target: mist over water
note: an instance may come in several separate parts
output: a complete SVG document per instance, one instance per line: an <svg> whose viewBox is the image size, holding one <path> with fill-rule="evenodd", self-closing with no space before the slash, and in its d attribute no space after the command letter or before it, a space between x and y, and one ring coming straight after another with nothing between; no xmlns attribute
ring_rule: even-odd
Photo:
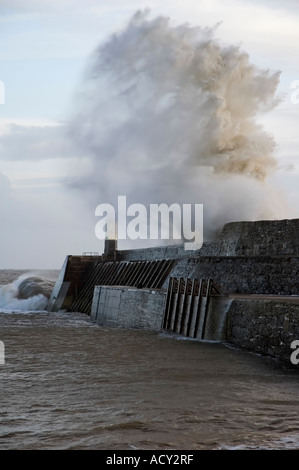
<svg viewBox="0 0 299 470"><path fill-rule="evenodd" d="M152 203L193 203L204 204L204 235L209 238L228 221L248 220L286 218L287 212L282 196L268 182L267 178L274 173L277 167L274 136L259 123L259 117L274 108L278 103L279 72L260 69L251 63L249 55L238 46L221 44L216 37L217 28L194 27L187 24L174 25L169 18L161 17L153 18L148 10L136 13L125 28L112 36L93 53L76 100L76 112L69 128L70 135L78 145L86 162L86 174L71 183L82 191L86 202L94 207L102 202L116 205L118 195L127 195L128 204L138 202L146 205Z"/></svg>

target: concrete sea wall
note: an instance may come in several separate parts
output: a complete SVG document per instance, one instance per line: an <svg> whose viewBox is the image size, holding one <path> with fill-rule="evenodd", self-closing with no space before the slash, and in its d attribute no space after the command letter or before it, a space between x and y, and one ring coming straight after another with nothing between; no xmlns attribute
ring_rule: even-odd
<svg viewBox="0 0 299 470"><path fill-rule="evenodd" d="M291 345L292 341L299 340L299 304L290 301L254 300L243 300L233 300L227 314L226 325L226 341L232 344L260 354L270 356L289 363L292 352Z"/></svg>
<svg viewBox="0 0 299 470"><path fill-rule="evenodd" d="M247 221L226 223L216 241L204 245L201 251L201 255L220 256L277 256L287 255L285 256L299 255L299 219L286 219L282 220L267 220L247 222Z"/></svg>
<svg viewBox="0 0 299 470"><path fill-rule="evenodd" d="M106 325L112 327L132 328L150 330L161 330L164 312L166 294L165 290L136 289L128 287L104 286L95 286L90 318L92 321L101 325Z"/></svg>
<svg viewBox="0 0 299 470"><path fill-rule="evenodd" d="M299 269L299 219L287 219L247 222L247 221L227 223L215 241L205 242L200 250L192 251L186 251L183 245L178 245L132 250L116 251L116 259L123 260L134 260L175 259L175 264L170 276L188 278L211 278L227 293L249 293L287 295L299 294L299 280L297 276ZM167 288L168 280L166 278L163 288Z"/></svg>
<svg viewBox="0 0 299 470"><path fill-rule="evenodd" d="M165 317L167 292L160 289L137 289L129 287L105 286L95 286L90 317L92 322L110 327L115 327L141 329L160 331L162 330ZM176 321L176 327L174 327L174 317L170 317L169 324L165 329L175 333L179 333L186 337L201 338L208 340L222 341L226 339L225 319L231 300L225 297L210 297L206 308L207 297L200 300L200 309L195 302L194 312L185 318L183 310L183 304L181 296L176 304L173 303ZM185 330L189 319L190 323L190 335ZM202 335L203 324L205 324L204 332L204 336Z"/></svg>
<svg viewBox="0 0 299 470"><path fill-rule="evenodd" d="M116 254L116 260L127 260L178 259L195 257L259 257L284 256L293 257L299 256L299 219L286 219L282 220L243 221L228 223L224 225L222 230L215 240L204 242L201 250L188 251L184 249L184 244L139 249L125 250L118 250Z"/></svg>
<svg viewBox="0 0 299 470"><path fill-rule="evenodd" d="M200 256L196 258L183 259L178 260L172 271L171 275L175 277L192 278L212 278L221 288L225 293L264 294L289 295L299 294L299 280L298 276L299 268L299 257L295 256L222 256Z"/></svg>
<svg viewBox="0 0 299 470"><path fill-rule="evenodd" d="M118 250L116 253L116 260L121 261L137 261L146 260L171 259L178 259L183 258L194 255L194 252L185 250L183 245L169 245L167 246L163 246L147 248L124 250Z"/></svg>
<svg viewBox="0 0 299 470"><path fill-rule="evenodd" d="M75 311L76 302L83 296L85 303L87 286L90 292L91 320L104 325L157 330L162 329L169 278L198 280L209 279L229 298L234 298L238 293L252 298L233 300L228 310L226 318L221 314L220 302L213 300L211 304L218 302L217 309L211 310L210 325L218 338L217 321L224 322L221 339L235 345L263 354L269 355L289 362L291 351L290 344L299 337L299 304L290 301L293 296L299 296L299 218L273 221L235 222L226 224L216 240L204 243L200 250L186 251L183 244L131 250L117 250L116 241L106 241L104 254L100 256L88 255L76 256L70 255L66 259L49 301L49 312L64 309ZM132 282L136 272L146 279L156 272L156 261L168 264L159 285ZM254 299L255 294L290 296L289 301ZM131 263L135 266L121 266L127 274L132 267L134 276L111 277L110 272L118 272L119 266ZM175 325L180 321L180 303L175 313ZM154 263L148 275L144 267L148 266L148 262ZM90 313L90 304L88 312L79 307L79 311ZM184 331L184 323L179 332ZM209 330L209 336L213 337L213 333ZM103 271L104 275L98 276Z"/></svg>

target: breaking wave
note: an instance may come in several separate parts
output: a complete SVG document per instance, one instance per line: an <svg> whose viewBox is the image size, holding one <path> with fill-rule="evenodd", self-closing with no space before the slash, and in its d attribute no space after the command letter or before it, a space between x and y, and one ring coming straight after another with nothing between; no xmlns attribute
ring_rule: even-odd
<svg viewBox="0 0 299 470"><path fill-rule="evenodd" d="M55 283L55 282L44 277L35 276L29 273L20 276L15 280L9 284L0 286L0 311L3 313L41 311L46 310L49 298Z"/></svg>

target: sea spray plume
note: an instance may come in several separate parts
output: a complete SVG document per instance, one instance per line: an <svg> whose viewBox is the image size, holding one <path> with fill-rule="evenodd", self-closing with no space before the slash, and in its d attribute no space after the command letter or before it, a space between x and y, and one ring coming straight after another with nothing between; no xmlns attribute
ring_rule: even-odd
<svg viewBox="0 0 299 470"><path fill-rule="evenodd" d="M248 55L235 46L222 46L214 37L214 29L192 27L187 24L172 26L168 18L161 17L150 19L150 12L137 12L124 30L114 35L95 51L85 79L77 114L70 127L75 142L79 144L90 166L90 172L73 183L78 187L85 189L86 197L94 204L105 202L115 203L118 194L127 194L128 203L183 202L204 204L206 234L230 220L280 217L279 207L280 199L266 181L268 176L275 171L276 161L273 156L275 141L257 121L259 114L268 111L278 104L276 93L280 73L259 69L250 63Z"/></svg>

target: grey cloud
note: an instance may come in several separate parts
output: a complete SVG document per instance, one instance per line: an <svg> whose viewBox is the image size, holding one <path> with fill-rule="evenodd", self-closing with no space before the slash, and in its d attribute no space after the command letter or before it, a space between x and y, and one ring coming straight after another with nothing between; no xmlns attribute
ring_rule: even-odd
<svg viewBox="0 0 299 470"><path fill-rule="evenodd" d="M6 195L10 193L11 188L9 179L2 173L0 173L0 195L1 199Z"/></svg>
<svg viewBox="0 0 299 470"><path fill-rule="evenodd" d="M71 141L66 134L64 125L58 126L47 126L43 127L37 126L31 126L11 125L9 133L1 137L0 142L0 160L27 161L32 161L61 158L74 157L77 152Z"/></svg>
<svg viewBox="0 0 299 470"><path fill-rule="evenodd" d="M41 13L51 11L58 12L66 10L72 10L73 14L77 10L96 9L98 8L103 10L108 9L124 9L124 2L121 0L101 0L100 2L97 0L85 0L84 3L80 0L29 0L1 0L0 11L5 10L12 12L28 13L33 11ZM133 1L126 2L126 7L130 7L137 8L140 3L138 0Z"/></svg>

